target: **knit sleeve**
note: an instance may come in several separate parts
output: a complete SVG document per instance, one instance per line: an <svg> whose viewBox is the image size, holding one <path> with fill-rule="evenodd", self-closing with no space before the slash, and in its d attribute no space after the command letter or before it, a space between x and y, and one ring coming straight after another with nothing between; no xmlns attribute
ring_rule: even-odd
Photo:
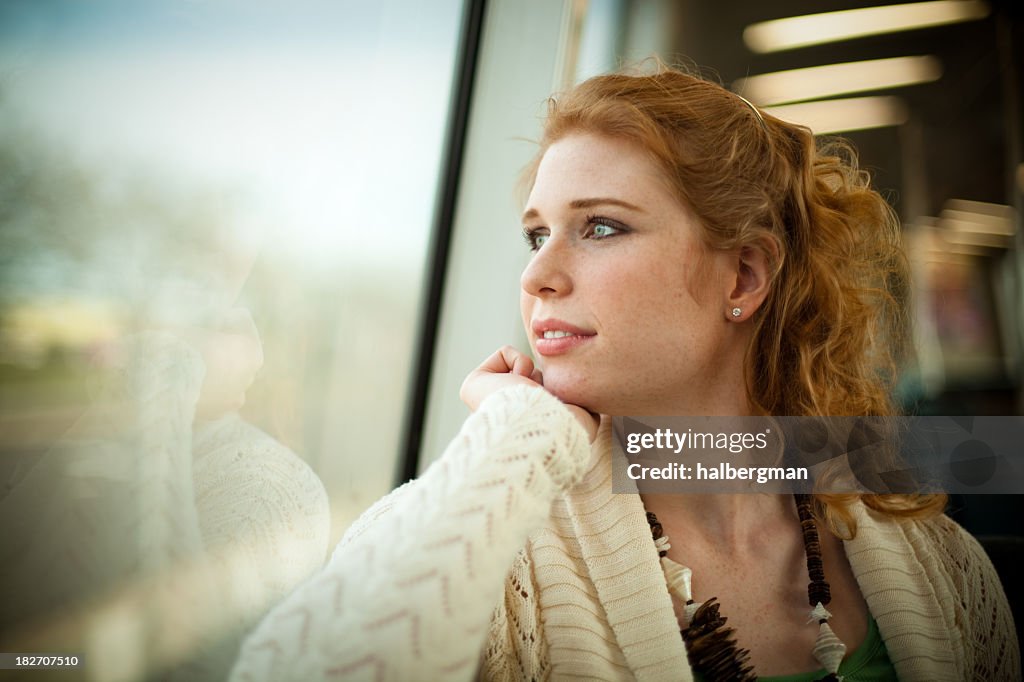
<svg viewBox="0 0 1024 682"><path fill-rule="evenodd" d="M990 560L977 540L946 516L940 516L933 523L922 524L922 528L931 538L940 557L949 564L954 596L960 600L952 605L963 637L966 679L981 680L1021 680L1020 652L1011 611L999 578Z"/></svg>
<svg viewBox="0 0 1024 682"><path fill-rule="evenodd" d="M513 560L531 532L547 519L553 499L580 479L591 456L586 432L561 402L541 389L518 386L498 391L482 403L438 461L418 480L400 488L366 512L346 534L325 569L280 603L248 638L230 678L234 681L352 679L397 680L470 679L476 673L490 618Z"/></svg>
<svg viewBox="0 0 1024 682"><path fill-rule="evenodd" d="M547 680L550 665L547 654L538 598L539 590L535 582L529 548L524 548L517 556L512 568L506 578L504 595L493 612L486 645L482 655L478 679L490 682L512 682L522 680Z"/></svg>

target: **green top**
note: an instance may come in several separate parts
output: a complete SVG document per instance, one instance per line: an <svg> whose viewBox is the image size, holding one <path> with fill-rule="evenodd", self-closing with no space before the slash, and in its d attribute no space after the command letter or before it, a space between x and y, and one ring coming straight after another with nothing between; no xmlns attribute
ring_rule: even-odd
<svg viewBox="0 0 1024 682"><path fill-rule="evenodd" d="M859 648L841 662L838 673L845 682L878 682L898 679L874 619L869 612L867 636ZM818 671L779 676L759 677L760 682L813 682L825 676L826 672L823 668ZM695 675L696 682L702 682L702 676Z"/></svg>

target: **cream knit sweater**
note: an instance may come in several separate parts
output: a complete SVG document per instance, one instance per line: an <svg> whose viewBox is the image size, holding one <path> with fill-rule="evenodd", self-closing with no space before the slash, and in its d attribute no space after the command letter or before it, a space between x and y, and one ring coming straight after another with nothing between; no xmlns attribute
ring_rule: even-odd
<svg viewBox="0 0 1024 682"><path fill-rule="evenodd" d="M398 489L372 507L348 531L325 569L277 606L246 641L231 680L381 680L497 679L692 680L664 579L638 495L611 494L611 453L606 446L589 447L585 433L565 407L543 390L515 386L488 397L442 456L421 478ZM1019 652L1007 603L992 566L976 542L946 517L923 523L894 523L875 518L861 506L857 538L845 544L849 560L901 680L1019 680Z"/></svg>

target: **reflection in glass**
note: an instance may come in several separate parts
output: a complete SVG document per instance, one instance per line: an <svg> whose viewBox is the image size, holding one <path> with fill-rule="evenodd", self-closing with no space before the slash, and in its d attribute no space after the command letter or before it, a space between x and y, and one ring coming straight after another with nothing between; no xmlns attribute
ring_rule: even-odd
<svg viewBox="0 0 1024 682"><path fill-rule="evenodd" d="M0 649L83 652L96 679L135 679L164 672L177 679L223 679L241 637L273 603L321 565L333 538L393 481L461 9L456 1L433 3L427 17L405 2L97 2L9 2L0 7L0 509L6 532L0 548Z"/></svg>

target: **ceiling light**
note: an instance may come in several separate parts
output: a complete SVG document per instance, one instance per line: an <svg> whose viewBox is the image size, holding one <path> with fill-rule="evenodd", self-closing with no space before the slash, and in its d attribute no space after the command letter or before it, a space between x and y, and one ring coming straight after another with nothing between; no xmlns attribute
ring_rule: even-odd
<svg viewBox="0 0 1024 682"><path fill-rule="evenodd" d="M753 76L737 80L734 84L734 90L755 103L765 106L805 100L818 99L842 94L906 86L934 81L941 77L942 67L938 59L932 56L912 56L843 63L789 70Z"/></svg>
<svg viewBox="0 0 1024 682"><path fill-rule="evenodd" d="M1014 208L1006 205L958 199L948 200L939 217L955 227L961 231L978 232L1011 237L1016 233Z"/></svg>
<svg viewBox="0 0 1024 682"><path fill-rule="evenodd" d="M992 248L1011 248L1016 230L1013 219L1014 215L1012 208L1004 205L964 200L949 200L939 216L938 225L943 231L943 236L946 242Z"/></svg>
<svg viewBox="0 0 1024 682"><path fill-rule="evenodd" d="M900 125L908 119L907 109L901 99L894 97L862 97L810 102L765 108L765 112L783 120L810 128L815 135Z"/></svg>
<svg viewBox="0 0 1024 682"><path fill-rule="evenodd" d="M988 3L977 0L939 0L933 1L864 8L793 17L752 24L744 30L743 38L748 48L757 53L765 53L868 36L981 19L989 15Z"/></svg>

